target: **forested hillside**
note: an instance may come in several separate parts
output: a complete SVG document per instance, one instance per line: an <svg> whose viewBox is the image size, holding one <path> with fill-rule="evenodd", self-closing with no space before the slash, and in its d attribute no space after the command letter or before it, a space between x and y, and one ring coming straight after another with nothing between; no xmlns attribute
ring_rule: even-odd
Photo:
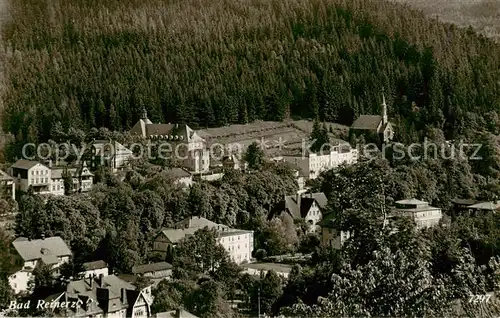
<svg viewBox="0 0 500 318"><path fill-rule="evenodd" d="M144 105L154 121L187 122L195 127L218 126L230 123L242 123L256 119L281 120L289 114L298 117L319 117L323 120L349 124L357 114L379 112L382 86L389 92L389 116L405 118L398 126L402 136L419 137L418 131L430 126L444 130L448 138L498 122L500 107L500 45L471 32L425 18L424 14L394 3L377 0L261 0L217 1L203 0L169 1L151 0L103 1L81 0L12 0L13 19L4 30L9 82L5 100L4 129L14 134L18 141L49 139L51 125L59 120L67 126L86 128L103 125L116 130L126 129L136 121L141 109ZM490 125L491 132L496 133L496 125Z"/></svg>

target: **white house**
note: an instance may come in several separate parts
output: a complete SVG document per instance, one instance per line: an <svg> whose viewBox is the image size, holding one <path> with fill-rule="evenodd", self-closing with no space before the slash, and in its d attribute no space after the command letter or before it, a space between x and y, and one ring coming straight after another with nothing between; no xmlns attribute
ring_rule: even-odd
<svg viewBox="0 0 500 318"><path fill-rule="evenodd" d="M396 205L392 212L396 215L400 215L407 216L414 220L417 228L425 228L434 226L438 224L442 217L442 212L440 208L429 206L428 202L418 200L414 198L412 199L401 200L395 202Z"/></svg>
<svg viewBox="0 0 500 318"><path fill-rule="evenodd" d="M344 143L334 146L328 151L316 153L307 151L302 152L304 153L291 154L280 156L283 160L297 167L301 170L301 175L303 175L310 179L314 179L318 177L321 172L327 170L337 167L344 163L349 164L357 163L358 157L358 153L357 149L353 149L348 143L344 142Z"/></svg>
<svg viewBox="0 0 500 318"><path fill-rule="evenodd" d="M169 169L167 173L174 178L174 184L178 184L182 186L187 188L193 185L193 177L191 173L186 170L182 168L174 168L176 167Z"/></svg>
<svg viewBox="0 0 500 318"><path fill-rule="evenodd" d="M163 253L167 253L182 239L188 235L192 235L197 231L203 228L207 227L211 229L216 229L219 234L219 242L228 252L232 261L238 264L250 261L254 246L253 231L233 229L227 226L215 223L201 217L190 217L175 224L174 228L164 229L157 236L153 244L153 251Z"/></svg>
<svg viewBox="0 0 500 318"><path fill-rule="evenodd" d="M294 219L303 219L307 225L307 231L310 233L315 232L319 232L319 224L322 219L324 211L328 203L328 201L324 193L321 192L317 193L299 193L295 195L285 196L284 200L272 210L268 217L270 219L280 216L283 213L287 213Z"/></svg>
<svg viewBox="0 0 500 318"><path fill-rule="evenodd" d="M97 260L99 261L95 261L83 263L83 267L85 268L85 272L81 273L84 277L89 277L98 276L102 275L107 276L109 275L109 271L106 263L102 260Z"/></svg>
<svg viewBox="0 0 500 318"><path fill-rule="evenodd" d="M22 258L23 262L22 267L16 272L9 276L9 281L10 285L16 294L27 290L29 280L33 277L32 273L36 266L42 265L40 264L51 266L51 268L56 269L66 262L68 262L72 254L71 251L63 240L59 237L52 237L34 240L30 240L26 238L17 238L12 244L18 255Z"/></svg>
<svg viewBox="0 0 500 318"><path fill-rule="evenodd" d="M32 188L34 193L41 194L50 194L51 192L52 181L51 178L51 169L47 166L37 161L33 161L21 159L16 162L11 168L11 175L15 178L17 186L21 191L27 192L30 187Z"/></svg>
<svg viewBox="0 0 500 318"><path fill-rule="evenodd" d="M138 122L131 128L130 133L133 136L138 136L159 143L168 143L171 147L172 153L170 155L182 164L187 169L193 173L201 173L209 171L210 161L210 154L207 148L205 139L187 125L171 124L153 124L148 118L147 111L143 109L142 115Z"/></svg>
<svg viewBox="0 0 500 318"><path fill-rule="evenodd" d="M26 192L31 188L34 193L40 194L65 195L64 176L65 171L72 175L73 183L73 191L84 192L89 191L93 185L93 175L87 168L85 163L80 167L52 167L52 163L49 161L48 165L35 161L26 160L20 159L11 168L11 173L19 189Z"/></svg>

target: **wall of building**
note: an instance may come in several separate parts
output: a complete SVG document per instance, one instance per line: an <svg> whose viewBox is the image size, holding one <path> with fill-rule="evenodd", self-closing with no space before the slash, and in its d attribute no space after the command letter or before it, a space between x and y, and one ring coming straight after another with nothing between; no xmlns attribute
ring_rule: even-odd
<svg viewBox="0 0 500 318"><path fill-rule="evenodd" d="M9 276L9 283L15 294L25 291L28 289L28 284L33 275L31 271L23 270L21 270Z"/></svg>
<svg viewBox="0 0 500 318"><path fill-rule="evenodd" d="M311 206L311 207L308 213L305 218L305 221L308 226L307 230L309 233L318 232L320 228L319 228L318 224L321 220L322 218L322 214L318 206L315 201Z"/></svg>
<svg viewBox="0 0 500 318"><path fill-rule="evenodd" d="M104 268L91 270L89 270L85 271L84 274L85 277L90 277L95 276L99 277L100 274L104 274L102 275L107 276L109 275L109 271L107 267Z"/></svg>
<svg viewBox="0 0 500 318"><path fill-rule="evenodd" d="M259 276L262 274L262 275L266 275L268 271L263 269L245 268L246 269L242 272L245 273L246 273L250 275L254 275ZM275 271L277 275L285 279L288 279L289 273L285 272Z"/></svg>
<svg viewBox="0 0 500 318"><path fill-rule="evenodd" d="M243 233L239 233L234 235L226 235L218 239L220 243L228 252L232 261L233 261L237 264L240 264L244 262L249 262L252 256L253 246L253 233Z"/></svg>

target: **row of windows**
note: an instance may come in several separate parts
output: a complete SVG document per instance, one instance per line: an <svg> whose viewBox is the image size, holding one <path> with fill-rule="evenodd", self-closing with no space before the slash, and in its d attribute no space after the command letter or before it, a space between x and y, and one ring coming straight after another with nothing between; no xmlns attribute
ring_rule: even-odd
<svg viewBox="0 0 500 318"><path fill-rule="evenodd" d="M35 184L36 182L36 184L41 183L48 183L48 178L34 178L32 179L31 180L31 184Z"/></svg>
<svg viewBox="0 0 500 318"><path fill-rule="evenodd" d="M236 239L234 238L236 237L232 236L227 238L228 240L228 242L232 242ZM225 242L225 238L223 238L222 237L221 242ZM237 236L237 241L241 240L240 239L240 236ZM246 238L246 235L243 235L243 238Z"/></svg>
<svg viewBox="0 0 500 318"><path fill-rule="evenodd" d="M230 251L234 251L236 248L234 246L230 246L229 249ZM237 248L238 249L240 249L240 245L238 243ZM248 247L246 243L245 246L246 249Z"/></svg>
<svg viewBox="0 0 500 318"><path fill-rule="evenodd" d="M50 171L46 170L40 170L42 171L37 170L35 171L31 171L31 175L33 176L34 175L39 175L39 171L40 173L40 175L48 175L48 172Z"/></svg>

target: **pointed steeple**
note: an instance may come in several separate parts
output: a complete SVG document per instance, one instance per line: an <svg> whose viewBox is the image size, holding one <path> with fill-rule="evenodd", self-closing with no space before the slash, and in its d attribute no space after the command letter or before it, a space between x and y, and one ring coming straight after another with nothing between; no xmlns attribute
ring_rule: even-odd
<svg viewBox="0 0 500 318"><path fill-rule="evenodd" d="M383 124L385 125L388 121L387 111L387 107L385 99L384 88L382 88L382 93L383 101L381 106L382 110L382 115L381 113Z"/></svg>

